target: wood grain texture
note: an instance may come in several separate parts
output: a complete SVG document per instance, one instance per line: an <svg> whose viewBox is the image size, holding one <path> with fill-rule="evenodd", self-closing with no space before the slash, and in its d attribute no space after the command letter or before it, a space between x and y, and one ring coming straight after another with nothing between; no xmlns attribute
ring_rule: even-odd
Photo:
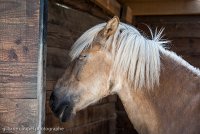
<svg viewBox="0 0 200 134"><path fill-rule="evenodd" d="M195 15L193 14L198 15L200 14L200 10L199 5L200 5L200 1L196 0L185 0L187 1L179 0L174 1L170 0L140 0L142 1L136 0L120 0L121 2L122 3L128 5L132 8L133 12L133 15L137 16L148 15Z"/></svg>
<svg viewBox="0 0 200 134"><path fill-rule="evenodd" d="M30 0L26 1L20 1L8 0L6 1L1 1L0 4L0 63L1 61L0 68L0 91L1 89L0 97L17 98L36 98L37 70L37 63L38 55L37 57L38 49L39 25L39 1L34 1L34 2Z"/></svg>
<svg viewBox="0 0 200 134"><path fill-rule="evenodd" d="M0 98L35 98L36 100L37 96L36 93L37 93L36 89L37 85L37 63L16 63L2 62L0 65L0 84L1 82L0 91Z"/></svg>
<svg viewBox="0 0 200 134"><path fill-rule="evenodd" d="M117 129L116 132L117 130L116 134L138 134L136 130L135 130L128 117L125 111L118 111L117 114L117 118L116 123L117 121L116 126ZM125 128L123 127L126 126Z"/></svg>
<svg viewBox="0 0 200 134"><path fill-rule="evenodd" d="M199 28L200 30L200 25L199 20L200 22L200 16L165 16L167 17L159 16L153 16L149 18L147 17L142 16L140 17L136 17L137 23L137 27L142 30L146 32L145 33L149 34L149 31L146 25L143 24L145 24L149 25L154 31L156 27L160 28L164 27L165 29L164 31L165 37L169 38L167 39L174 38L200 38L200 33Z"/></svg>
<svg viewBox="0 0 200 134"><path fill-rule="evenodd" d="M38 131L32 131L16 130L18 129L22 129L22 127L38 127L39 120L38 116L39 108L38 106L39 102L37 94L38 61L39 42L40 38L39 35L40 29L39 25L40 21L40 0L1 0L0 3L0 129L1 133L27 134L27 133L34 134ZM8 127L12 129L5 132L2 132L4 127Z"/></svg>
<svg viewBox="0 0 200 134"><path fill-rule="evenodd" d="M171 49L182 55L200 55L200 38L172 38L171 41L172 39L170 46Z"/></svg>
<svg viewBox="0 0 200 134"><path fill-rule="evenodd" d="M60 48L65 50L69 50L73 44L77 39L77 38L81 36L81 34L93 26L99 23L104 22L102 20L92 16L86 13L69 8L67 9L58 5L54 2L49 2L48 22L48 32L47 41L48 47L53 47ZM85 2L81 1L80 6ZM69 1L72 2L77 2L75 1ZM77 5L79 5L78 2ZM58 19L61 18L63 19Z"/></svg>
<svg viewBox="0 0 200 134"><path fill-rule="evenodd" d="M124 5L122 8L121 21L123 21L127 23L132 24L133 20L133 18L132 9L128 6Z"/></svg>
<svg viewBox="0 0 200 134"><path fill-rule="evenodd" d="M32 2L30 0L26 2L27 1L20 1L9 0L5 1L1 1L0 4L0 35L0 61L27 62L37 62L37 48L38 40L39 20L39 2L37 1L30 4L28 4ZM28 7L29 9L26 8Z"/></svg>
<svg viewBox="0 0 200 134"><path fill-rule="evenodd" d="M199 20L200 22L200 17L198 16L155 16L147 17L149 16L143 17L136 17L137 21L137 25L136 26L147 34L148 37L149 35L149 31L147 27L142 23L144 23L148 25L154 30L155 30L155 27L165 27L164 33L162 33L166 36L164 38L171 40L171 43L169 44L169 48L174 51L181 55L196 56L198 56L200 51L199 42L200 44L200 35L199 31L200 29L200 25Z"/></svg>
<svg viewBox="0 0 200 134"><path fill-rule="evenodd" d="M109 19L111 16L105 12L99 7L93 3L89 0L72 0L74 1L70 0L50 0L50 4L52 2L56 2L63 5L67 6L80 11L85 12L92 15L102 19Z"/></svg>
<svg viewBox="0 0 200 134"><path fill-rule="evenodd" d="M37 123L38 110L37 103L38 103L36 99L10 99L0 98L0 133L5 133L24 134L28 134L26 133L34 134L37 132L33 130L29 131L21 130L18 130L14 128L19 128L19 129L35 127L36 129L37 125L36 121ZM9 130L9 128L14 129L15 129L15 130ZM7 129L5 132L4 129Z"/></svg>
<svg viewBox="0 0 200 134"><path fill-rule="evenodd" d="M115 134L115 128L110 124L114 124L115 123L115 119L105 119L107 120L102 120L94 122L89 123L81 126L65 129L63 131L53 132L47 132L47 134Z"/></svg>
<svg viewBox="0 0 200 134"><path fill-rule="evenodd" d="M69 51L69 50L62 49L54 47L48 47L47 62L47 66L50 67L50 66L60 68L66 69L67 67L67 66L71 60L70 56L68 55Z"/></svg>
<svg viewBox="0 0 200 134"><path fill-rule="evenodd" d="M190 37L199 38L200 36L200 31L198 30L200 27L200 25L196 23L192 22L194 23L187 23L175 24L177 23L165 24L164 22L162 23L156 23L144 22L144 21L142 22L143 24L139 24L136 26L140 29L142 29L146 32L144 33L149 33L149 29L148 31L146 25L145 26L144 23L148 25L154 30L155 30L156 26L159 30L160 29L164 27L165 29L164 31L165 37L171 38L175 37L179 38L177 37L190 38Z"/></svg>
<svg viewBox="0 0 200 134"><path fill-rule="evenodd" d="M137 134L137 132L134 128L128 117L128 116L120 99L119 98L118 96L116 99L116 108L115 106L116 110L117 117L116 120L116 134Z"/></svg>
<svg viewBox="0 0 200 134"><path fill-rule="evenodd" d="M112 15L120 16L121 5L117 2L119 1L113 0L90 0L93 2L97 5L101 7L102 9L106 11Z"/></svg>

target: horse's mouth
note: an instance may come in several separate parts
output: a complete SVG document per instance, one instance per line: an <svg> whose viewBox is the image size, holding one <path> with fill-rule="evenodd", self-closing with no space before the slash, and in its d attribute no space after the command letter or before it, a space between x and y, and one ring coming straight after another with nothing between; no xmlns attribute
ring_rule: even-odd
<svg viewBox="0 0 200 134"><path fill-rule="evenodd" d="M73 117L73 111L72 113L73 109L74 108L67 106L66 105L60 114L58 118L59 118L61 122L65 122L69 120Z"/></svg>
<svg viewBox="0 0 200 134"><path fill-rule="evenodd" d="M56 117L60 119L61 122L65 122L70 119L71 119L71 118L73 114L73 107L72 103L64 104L66 103L61 104L57 107L54 106L52 102L50 105L52 111Z"/></svg>

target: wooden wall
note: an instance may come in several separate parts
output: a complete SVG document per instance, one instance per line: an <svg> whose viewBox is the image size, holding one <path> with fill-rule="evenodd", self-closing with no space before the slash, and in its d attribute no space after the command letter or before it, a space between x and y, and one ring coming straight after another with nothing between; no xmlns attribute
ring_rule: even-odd
<svg viewBox="0 0 200 134"><path fill-rule="evenodd" d="M168 45L169 49L175 52L179 55L180 55L187 61L194 66L200 68L200 16L138 16L134 18L136 22L136 27L142 31L144 31L145 34L150 37L150 34L148 29L146 26L146 24L150 26L154 31L156 27L161 28L161 27L165 27L165 32L164 30L165 38L171 40L171 44ZM124 110L120 100L118 98L117 100L116 106L117 116L117 126L116 130L118 134L132 134L136 133L133 128L129 120L125 111Z"/></svg>
<svg viewBox="0 0 200 134"><path fill-rule="evenodd" d="M49 107L49 97L57 80L62 75L66 68L67 64L70 60L68 56L68 52L71 46L80 35L85 31L91 27L103 21L102 20L83 12L71 9L62 5L60 5L50 1L49 4L48 28L47 45L48 46L47 53L47 88L46 107L47 111L46 112L46 127L57 127L64 128L64 131L54 132L50 132L57 134L57 133L64 134L64 133L71 134L115 134L115 120L116 122L115 105L116 97L114 96L107 97L97 104L79 112L74 119L65 123L62 123L54 116Z"/></svg>
<svg viewBox="0 0 200 134"><path fill-rule="evenodd" d="M155 27L162 28L160 27L165 27L165 29L164 33L166 38L170 40L171 40L171 44L169 46L170 50L174 51L179 55L180 55L187 61L191 64L197 67L200 67L200 16L190 15L192 16L149 16L137 17L136 19L137 23L137 27L144 30L145 31L149 31L145 27L143 23L144 23L155 29Z"/></svg>
<svg viewBox="0 0 200 134"><path fill-rule="evenodd" d="M122 103L120 99L118 98L120 97L117 97L116 106L116 112L117 116L116 121L116 134L137 134L137 132L134 128L128 117L127 113L126 113Z"/></svg>
<svg viewBox="0 0 200 134"><path fill-rule="evenodd" d="M42 87L43 73L42 75L43 67L43 56L41 52L43 51L43 38L41 38L43 34L43 30L41 27L43 18L42 16L43 12L44 0L40 4L40 0L4 0L0 2L0 133L11 133L18 134L16 133L24 134L28 133L31 134L40 133L40 131L33 131L35 130L25 131L21 129L26 128L34 128L41 127L42 123L42 118L41 112L45 110L41 106L43 97L41 93L42 93ZM37 76L41 73L40 77ZM8 129L5 131L3 130Z"/></svg>

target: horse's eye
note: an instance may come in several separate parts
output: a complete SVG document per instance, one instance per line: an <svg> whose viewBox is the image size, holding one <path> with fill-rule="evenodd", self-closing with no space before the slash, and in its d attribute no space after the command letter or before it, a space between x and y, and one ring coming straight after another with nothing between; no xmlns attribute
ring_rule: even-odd
<svg viewBox="0 0 200 134"><path fill-rule="evenodd" d="M88 56L88 54L81 54L78 58L79 60L83 60L87 58Z"/></svg>

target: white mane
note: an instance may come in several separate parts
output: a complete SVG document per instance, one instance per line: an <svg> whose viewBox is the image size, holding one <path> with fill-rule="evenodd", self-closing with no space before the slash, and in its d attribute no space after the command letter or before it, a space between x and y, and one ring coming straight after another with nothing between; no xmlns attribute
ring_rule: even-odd
<svg viewBox="0 0 200 134"><path fill-rule="evenodd" d="M120 23L118 28L116 32L113 36L110 36L106 42L105 46L110 48L111 45L114 62L113 69L120 74L125 74L130 82L131 82L135 89L141 89L142 87L151 88L155 85L159 85L160 67L160 50L167 51L163 48L163 44L168 43L170 41L160 39L163 37L161 35L164 29L161 29L158 33L156 29L154 36L151 30L150 31L152 36L152 40L148 39L140 34L136 28L131 26L124 23ZM83 50L91 46L93 41L100 30L102 30L107 23L103 23L93 27L87 31L76 41L72 47L70 54L73 60L78 57Z"/></svg>

